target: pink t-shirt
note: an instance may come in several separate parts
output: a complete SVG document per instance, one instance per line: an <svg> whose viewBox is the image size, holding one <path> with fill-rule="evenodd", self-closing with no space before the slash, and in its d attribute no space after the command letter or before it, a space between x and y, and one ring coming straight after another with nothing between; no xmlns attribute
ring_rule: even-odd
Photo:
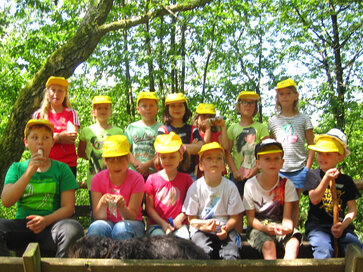
<svg viewBox="0 0 363 272"><path fill-rule="evenodd" d="M145 189L146 193L153 196L154 200L154 207L159 216L168 222L168 218L170 217L174 219L177 215L181 213L183 204L186 196L187 191L190 186L193 182L189 174L180 172L179 171L174 180L170 181L165 180L157 173L151 174L148 178L145 185ZM150 217L150 224L156 224Z"/></svg>
<svg viewBox="0 0 363 272"><path fill-rule="evenodd" d="M48 121L54 125L54 133L59 133L67 130L67 123L70 122L75 126L80 127L78 116L75 110L70 108L66 108L60 113L52 113L50 110L48 113ZM49 158L66 163L68 166L72 167L77 166L77 156L74 144L65 144L55 143L51 150L50 155L49 153ZM40 119L40 112L38 109L33 115L33 119Z"/></svg>
<svg viewBox="0 0 363 272"><path fill-rule="evenodd" d="M144 180L142 176L138 172L128 169L126 175L124 182L119 186L114 186L111 182L109 178L109 173L108 168L98 173L92 178L91 185L91 191L99 192L103 195L108 193L116 195L122 195L126 202L126 206L128 206L131 195L137 193L144 192ZM118 222L123 220L120 213L117 209L117 218L112 214L109 208L107 210L107 220L114 222ZM141 205L136 220L142 220Z"/></svg>

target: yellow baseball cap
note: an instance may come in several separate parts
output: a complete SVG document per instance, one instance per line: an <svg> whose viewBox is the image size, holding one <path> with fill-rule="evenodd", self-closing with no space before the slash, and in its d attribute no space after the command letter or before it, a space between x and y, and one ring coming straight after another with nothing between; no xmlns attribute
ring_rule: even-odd
<svg viewBox="0 0 363 272"><path fill-rule="evenodd" d="M48 87L52 85L56 85L65 86L63 87L68 88L69 83L68 83L67 79L66 79L63 77L58 77L53 76L49 77L49 78L46 83L46 87Z"/></svg>
<svg viewBox="0 0 363 272"><path fill-rule="evenodd" d="M281 81L277 83L277 85L276 90L285 88L293 86L291 87L294 87L296 90L297 88L297 87L294 81L295 80L290 79L286 79L286 80Z"/></svg>
<svg viewBox="0 0 363 272"><path fill-rule="evenodd" d="M167 95L165 101L165 105L175 102L187 102L187 101L183 93L174 93Z"/></svg>
<svg viewBox="0 0 363 272"><path fill-rule="evenodd" d="M32 119L28 121L24 130L24 137L26 138L27 133L30 127L37 125L40 125L48 127L50 130L51 128L52 134L54 131L54 125L47 120L41 119Z"/></svg>
<svg viewBox="0 0 363 272"><path fill-rule="evenodd" d="M243 91L238 95L238 99L237 100L245 99L258 100L259 100L259 95L257 93L250 91Z"/></svg>
<svg viewBox="0 0 363 272"><path fill-rule="evenodd" d="M108 96L96 96L94 98L93 97L92 106L96 104L112 104L111 98Z"/></svg>
<svg viewBox="0 0 363 272"><path fill-rule="evenodd" d="M145 99L156 100L157 103L159 99L158 97L157 99L155 92L140 92L137 99L137 106L138 104L141 99Z"/></svg>
<svg viewBox="0 0 363 272"><path fill-rule="evenodd" d="M216 113L215 106L212 104L208 104L200 103L197 108L196 111L196 113L201 114L208 114L215 115Z"/></svg>
<svg viewBox="0 0 363 272"><path fill-rule="evenodd" d="M168 133L170 134L162 134L157 136L154 143L154 147L156 152L159 153L170 153L178 151L181 147L183 143L179 135L178 135L173 132Z"/></svg>
<svg viewBox="0 0 363 272"><path fill-rule="evenodd" d="M222 151L224 154L224 150L222 146L217 142L210 142L212 143L208 143L203 145L198 153L199 157L200 160L204 152L209 150L218 149L222 150Z"/></svg>
<svg viewBox="0 0 363 272"><path fill-rule="evenodd" d="M103 150L102 157L106 158L109 157L116 157L123 156L129 154L130 150L130 146L126 136L122 135L114 135L106 137L106 138L103 144Z"/></svg>
<svg viewBox="0 0 363 272"><path fill-rule="evenodd" d="M309 145L308 148L315 151L322 152L337 152L345 157L349 156L350 155L350 151L347 144L347 140L345 134L341 131L338 129L334 128L330 130L329 130L327 134L317 135L314 139L314 145Z"/></svg>
<svg viewBox="0 0 363 272"><path fill-rule="evenodd" d="M269 154L276 153L280 153L284 154L282 146L280 143L273 139L272 139L269 138L262 141L255 146L255 156L257 159L259 155Z"/></svg>

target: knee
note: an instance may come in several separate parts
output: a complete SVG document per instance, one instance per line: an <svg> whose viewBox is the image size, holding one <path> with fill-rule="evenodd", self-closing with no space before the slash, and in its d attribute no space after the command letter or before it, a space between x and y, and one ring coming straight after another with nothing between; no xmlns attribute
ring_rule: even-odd
<svg viewBox="0 0 363 272"><path fill-rule="evenodd" d="M272 252L270 251L275 251L276 247L274 241L270 240L269 240L265 242L264 243L262 247L262 251L264 252L265 251Z"/></svg>
<svg viewBox="0 0 363 272"><path fill-rule="evenodd" d="M144 226L143 224L136 221L133 221L125 220L120 222L116 223L112 231L111 237L114 239L120 239L122 240L129 239L137 237L140 237L144 235Z"/></svg>
<svg viewBox="0 0 363 272"><path fill-rule="evenodd" d="M99 236L110 237L111 235L112 229L111 227L106 221L102 220L97 220L90 224L87 234L87 236Z"/></svg>

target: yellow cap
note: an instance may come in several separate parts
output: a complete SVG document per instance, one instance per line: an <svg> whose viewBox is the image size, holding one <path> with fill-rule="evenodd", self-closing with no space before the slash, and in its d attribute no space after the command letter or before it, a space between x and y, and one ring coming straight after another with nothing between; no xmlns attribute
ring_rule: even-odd
<svg viewBox="0 0 363 272"><path fill-rule="evenodd" d="M67 79L66 79L63 77L58 77L53 76L49 77L49 78L46 83L46 87L48 87L52 85L56 85L65 86L63 87L68 88L69 83L68 83Z"/></svg>
<svg viewBox="0 0 363 272"><path fill-rule="evenodd" d="M170 153L178 151L181 147L183 143L182 142L181 138L176 134L173 132L168 133L170 134L162 134L157 136L154 143L154 147L156 152L159 153Z"/></svg>
<svg viewBox="0 0 363 272"><path fill-rule="evenodd" d="M29 128L36 125L40 125L48 127L50 130L51 128L52 134L54 131L54 125L47 120L39 119L32 119L28 121L24 130L24 137L26 138Z"/></svg>
<svg viewBox="0 0 363 272"><path fill-rule="evenodd" d="M284 153L283 150L281 143L280 143L273 139L272 139L269 138L262 141L255 146L255 156L257 159L259 155L269 154L276 153Z"/></svg>
<svg viewBox="0 0 363 272"><path fill-rule="evenodd" d="M297 88L297 87L294 81L295 80L290 79L286 79L286 80L281 81L277 83L277 85L276 90L285 88L293 86L291 87L294 87L296 90Z"/></svg>
<svg viewBox="0 0 363 272"><path fill-rule="evenodd" d="M250 91L243 91L238 95L238 99L236 100L246 99L257 100L259 99L259 95L257 93Z"/></svg>
<svg viewBox="0 0 363 272"><path fill-rule="evenodd" d="M208 114L215 115L216 113L215 106L212 104L206 104L202 103L200 104L199 104L196 110L196 113L201 114Z"/></svg>
<svg viewBox="0 0 363 272"><path fill-rule="evenodd" d="M224 154L224 150L221 145L217 142L210 142L212 143L208 143L203 145L198 153L199 157L200 160L202 156L205 151L216 149L220 149Z"/></svg>
<svg viewBox="0 0 363 272"><path fill-rule="evenodd" d="M137 99L137 106L138 104L141 99L145 99L156 100L157 103L159 99L158 97L157 99L155 92L140 92Z"/></svg>
<svg viewBox="0 0 363 272"><path fill-rule="evenodd" d="M114 135L106 137L106 138L103 144L103 150L102 157L106 158L109 157L116 157L123 156L129 154L130 150L130 146L126 136L122 135Z"/></svg>
<svg viewBox="0 0 363 272"><path fill-rule="evenodd" d="M174 93L167 95L165 101L165 105L175 102L187 102L187 101L183 93Z"/></svg>
<svg viewBox="0 0 363 272"><path fill-rule="evenodd" d="M108 96L96 96L93 98L92 105L99 104L112 104L111 98Z"/></svg>

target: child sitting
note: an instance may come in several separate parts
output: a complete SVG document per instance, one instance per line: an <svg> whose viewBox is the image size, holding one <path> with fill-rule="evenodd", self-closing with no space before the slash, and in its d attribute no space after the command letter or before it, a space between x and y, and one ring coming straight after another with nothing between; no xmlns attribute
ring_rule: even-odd
<svg viewBox="0 0 363 272"><path fill-rule="evenodd" d="M151 236L162 235L172 233L177 236L182 238L189 239L189 233L187 225L187 217L181 210L188 189L193 182L190 176L186 173L178 172L178 167L182 160L184 151L181 138L173 132L157 136L154 144L158 159L163 170L149 176L146 182L146 209L149 216L149 227L148 231Z"/></svg>
<svg viewBox="0 0 363 272"><path fill-rule="evenodd" d="M130 149L126 136L122 135L113 135L108 137L104 140L102 157L107 168L94 176L91 183L91 187L93 214L95 221L89 227L87 235L92 235L105 236L114 239L127 239L143 236L145 228L141 212L141 204L144 193L144 180L142 176L135 171L128 169L128 165L130 161Z"/></svg>
<svg viewBox="0 0 363 272"><path fill-rule="evenodd" d="M24 145L29 149L31 156L27 161L13 163L6 174L4 186L1 197L3 206L9 207L17 203L17 212L15 220L0 219L0 256L9 256L8 248L15 250L25 248L29 242L38 242L42 251L55 252L55 257L67 257L69 248L75 241L83 236L83 228L77 221L70 219L73 215L75 203L75 190L78 186L71 169L64 163L50 159L49 154L54 143L53 136L54 125L47 120L29 120L24 131Z"/></svg>
<svg viewBox="0 0 363 272"><path fill-rule="evenodd" d="M338 250L343 257L348 243L356 243L362 250L362 246L354 232L354 227L352 222L357 212L356 200L361 196L351 177L343 174L336 168L338 163L344 160L350 153L347 146L346 137L344 133L337 129L332 129L326 134L315 136L315 145L309 145L308 148L317 152L317 157L318 169L310 170L307 174L305 183L304 194L309 195L309 208L308 217L305 228L310 244L312 245L314 258L319 259L329 258L333 257L333 250L332 242L333 238L337 240L339 245ZM330 181L335 180L338 210L339 222L334 223L333 218L333 210L332 187ZM346 207L348 208L345 214Z"/></svg>
<svg viewBox="0 0 363 272"><path fill-rule="evenodd" d="M302 237L298 230L293 228L292 214L293 202L299 200L294 186L292 182L286 178L279 177L279 172L283 164L283 150L281 144L272 139L267 139L256 145L255 151L256 163L261 172L247 181L245 185L243 202L245 206L248 226L247 233L248 242L256 249L263 254L264 259L276 259L276 248L275 241L285 246L285 254L284 259L295 259L298 254L299 244Z"/></svg>
<svg viewBox="0 0 363 272"><path fill-rule="evenodd" d="M199 166L205 175L192 184L189 189L184 203L183 210L188 217L190 225L190 231L191 239L208 254L213 258L221 258L231 260L239 258L240 240L239 234L234 230L239 216L245 210L236 186L229 180L221 175L225 168L224 150L216 141L208 144L203 145L199 153Z"/></svg>

